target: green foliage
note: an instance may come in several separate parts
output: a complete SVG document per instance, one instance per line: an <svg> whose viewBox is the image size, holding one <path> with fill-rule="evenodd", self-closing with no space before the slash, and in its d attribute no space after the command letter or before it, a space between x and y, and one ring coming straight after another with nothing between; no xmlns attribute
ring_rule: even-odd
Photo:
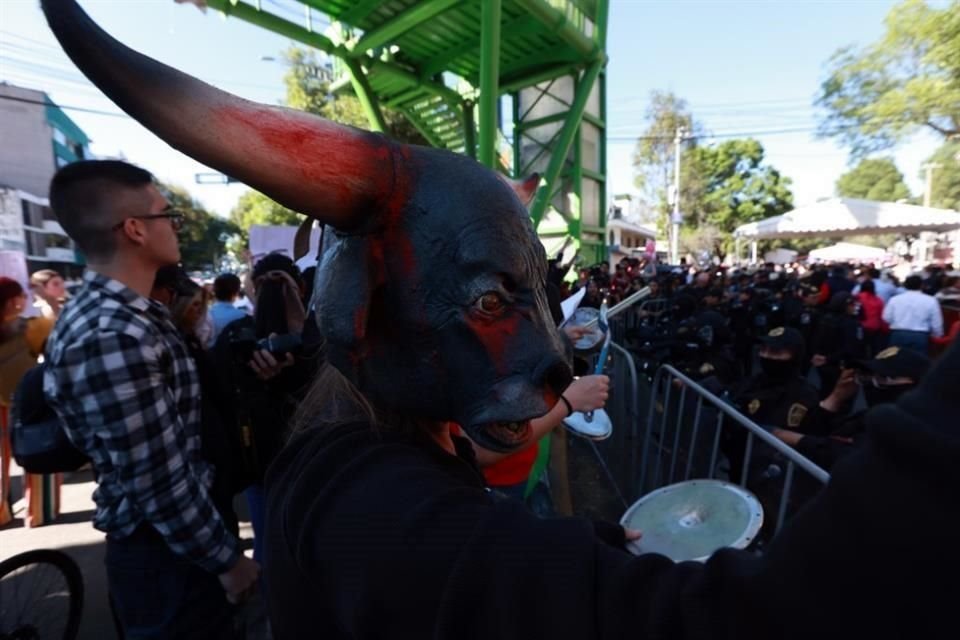
<svg viewBox="0 0 960 640"><path fill-rule="evenodd" d="M288 106L321 116L330 120L362 129L369 129L369 122L359 100L354 95L333 95L330 91L330 84L324 71L320 65L313 49L292 46L283 54L290 68L284 78L287 91L286 102ZM382 105L381 110L387 125L386 134L397 141L420 145L429 145L426 140L403 114Z"/></svg>
<svg viewBox="0 0 960 640"><path fill-rule="evenodd" d="M661 231L667 222L670 207L668 195L672 189L675 146L674 141L676 133L679 128L685 129L689 137L701 134L703 129L694 120L685 101L671 92L653 91L645 117L648 124L642 136L638 138L633 157L633 164L635 171L635 184L643 191L645 201L659 209ZM689 139L681 145L686 149L691 149L696 145L695 139Z"/></svg>
<svg viewBox="0 0 960 640"><path fill-rule="evenodd" d="M828 63L830 73L822 85L816 102L825 112L818 131L821 136L837 137L850 147L855 156L860 157L889 148L921 128L931 130L946 138L960 134L960 0L951 0L942 8L933 8L922 0L907 0L892 9L885 20L886 33L880 40L862 49L850 47L839 50Z"/></svg>
<svg viewBox="0 0 960 640"><path fill-rule="evenodd" d="M245 247L249 241L249 228L254 225L286 225L299 226L303 220L303 216L277 203L263 194L251 190L242 195L230 213L230 220L237 232L239 239L238 245Z"/></svg>
<svg viewBox="0 0 960 640"><path fill-rule="evenodd" d="M931 206L960 210L960 140L954 140L943 145L929 158L928 163L939 164L938 168L934 169L932 178L933 186L931 193Z"/></svg>
<svg viewBox="0 0 960 640"><path fill-rule="evenodd" d="M842 197L857 198L876 201L893 202L910 198L910 193L902 174L891 159L884 158L880 159L864 159L855 167L841 176L836 183L836 194Z"/></svg>
<svg viewBox="0 0 960 640"><path fill-rule="evenodd" d="M733 139L716 145L695 147L684 153L681 159L681 210L684 215L684 225L695 227L708 227L716 229L720 234L713 242L713 253L722 260L733 246L732 233L740 225L784 213L793 207L793 196L790 190L790 181L774 168L764 164L764 151L762 145L754 139Z"/></svg>
<svg viewBox="0 0 960 640"><path fill-rule="evenodd" d="M780 248L784 248L794 250L798 252L799 256L804 256L813 250L829 246L834 244L843 238L803 238L781 239L761 240L758 244L758 255L762 257L766 252Z"/></svg>
<svg viewBox="0 0 960 640"><path fill-rule="evenodd" d="M683 143L681 153L681 179L680 208L685 220L680 240L685 249L697 253L707 250L722 260L733 247L732 233L738 225L783 213L791 209L793 200L789 180L772 167L764 164L764 149L758 141L751 139L729 140L716 145L702 146L696 144L696 137L703 137L704 131L691 114L684 100L669 92L653 92L647 114L648 127L637 141L633 159L637 186L643 189L647 203L658 210L660 231L665 231L671 208L669 194L673 187L673 169L675 161L675 132L680 127L685 128L690 139Z"/></svg>
<svg viewBox="0 0 960 640"><path fill-rule="evenodd" d="M208 211L183 188L175 185L162 185L161 188L173 208L185 215L185 224L179 235L182 264L189 270L218 269L225 253L225 245L229 237L237 233L238 229L232 222L217 216Z"/></svg>

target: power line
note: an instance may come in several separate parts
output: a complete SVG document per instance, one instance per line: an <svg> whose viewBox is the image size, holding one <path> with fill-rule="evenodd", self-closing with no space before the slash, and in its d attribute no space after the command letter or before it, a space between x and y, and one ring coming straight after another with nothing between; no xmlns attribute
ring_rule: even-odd
<svg viewBox="0 0 960 640"><path fill-rule="evenodd" d="M121 112L112 112L82 107L59 104L49 101L34 100L26 98L21 98L13 96L4 96L0 95L0 99L10 101L43 106L53 106L61 109L113 117L120 117L128 119L133 119L128 115Z"/></svg>

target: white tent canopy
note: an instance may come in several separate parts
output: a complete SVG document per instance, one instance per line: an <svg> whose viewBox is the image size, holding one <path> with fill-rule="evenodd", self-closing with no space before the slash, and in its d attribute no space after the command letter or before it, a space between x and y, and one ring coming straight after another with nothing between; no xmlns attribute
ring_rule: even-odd
<svg viewBox="0 0 960 640"><path fill-rule="evenodd" d="M783 248L779 248L766 252L764 255L764 262L776 264L787 264L796 261L798 255L798 251Z"/></svg>
<svg viewBox="0 0 960 640"><path fill-rule="evenodd" d="M883 260L887 257L887 253L884 249L852 243L841 242L834 245L814 250L809 253L809 259L824 262L845 261L878 262Z"/></svg>
<svg viewBox="0 0 960 640"><path fill-rule="evenodd" d="M873 235L893 233L917 233L921 231L945 231L960 228L960 212L950 210L895 203L882 202L845 198L835 198L818 202L812 205L795 209L782 215L743 225L737 228L733 234L738 238L752 240L855 235Z"/></svg>

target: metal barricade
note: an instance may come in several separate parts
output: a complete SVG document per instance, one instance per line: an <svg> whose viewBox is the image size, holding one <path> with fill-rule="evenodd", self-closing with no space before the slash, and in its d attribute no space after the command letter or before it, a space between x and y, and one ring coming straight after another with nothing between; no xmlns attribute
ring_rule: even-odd
<svg viewBox="0 0 960 640"><path fill-rule="evenodd" d="M798 468L803 475L804 491L813 491L829 480L829 474L792 448L752 421L715 394L671 366L665 364L659 368L651 386L645 423L640 442L641 449L638 474L632 487L624 496L630 501L658 488L680 481L698 478L725 479L757 492L769 514L771 506L776 513L774 534L781 528L787 516L792 493L799 481L794 477ZM758 448L771 463L758 479L750 477ZM729 477L735 471L732 459L739 457L741 443L743 447L739 478ZM778 493L775 489L782 476L782 486Z"/></svg>
<svg viewBox="0 0 960 640"><path fill-rule="evenodd" d="M638 432L641 421L641 392L633 355L615 342L611 342L610 357L605 372L611 377L611 391L605 409L613 425L611 437L599 442L587 440L603 472L623 506L628 506L632 491L633 479L637 477L639 460L640 441Z"/></svg>

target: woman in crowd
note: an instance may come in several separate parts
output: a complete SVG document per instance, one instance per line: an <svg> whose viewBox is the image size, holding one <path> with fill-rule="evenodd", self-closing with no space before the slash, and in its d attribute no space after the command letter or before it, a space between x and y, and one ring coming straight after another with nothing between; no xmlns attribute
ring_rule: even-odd
<svg viewBox="0 0 960 640"><path fill-rule="evenodd" d="M855 296L861 307L861 323L864 333L864 340L871 357L882 351L885 346L887 328L882 316L884 304L882 299L876 293L874 281L867 279L860 286L860 292Z"/></svg>
<svg viewBox="0 0 960 640"><path fill-rule="evenodd" d="M23 314L27 306L27 296L22 286L15 279L0 277L0 362L0 450L0 526L9 522L13 516L10 483L9 410L16 387L25 372L35 365L42 354L45 343L53 327L53 319L45 317L24 318ZM29 528L50 523L59 513L61 474L28 474L24 473L24 486L26 508L25 523Z"/></svg>
<svg viewBox="0 0 960 640"><path fill-rule="evenodd" d="M57 271L46 269L33 273L30 278L30 286L36 298L34 305L39 309L43 317L54 320L59 316L60 310L67 297L64 279Z"/></svg>
<svg viewBox="0 0 960 640"><path fill-rule="evenodd" d="M297 342L303 331L306 317L303 299L305 290L300 271L289 257L279 254L269 254L255 264L250 274L254 292L254 316L241 318L226 325L215 343L214 350L225 392L233 396L230 409L233 421L251 426L255 457L249 483L245 491L254 532L254 559L263 563L264 497L262 479L267 467L281 447L287 423L312 376L314 361L288 340ZM246 366L253 341L271 340L273 344L269 356L258 350L252 366ZM230 367L231 361L240 366Z"/></svg>

